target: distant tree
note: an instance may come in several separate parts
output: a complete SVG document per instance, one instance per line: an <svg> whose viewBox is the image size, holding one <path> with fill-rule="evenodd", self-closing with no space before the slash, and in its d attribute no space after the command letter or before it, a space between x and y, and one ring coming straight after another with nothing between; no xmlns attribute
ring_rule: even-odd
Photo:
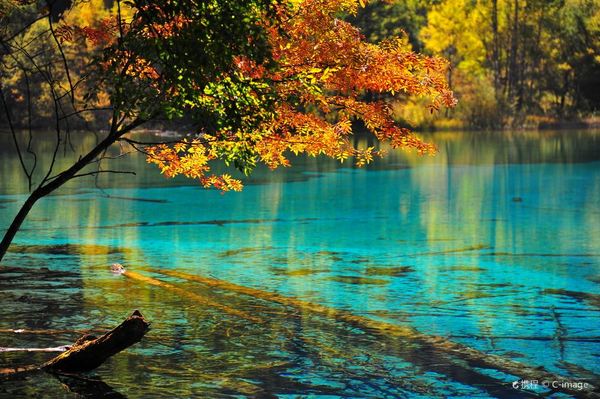
<svg viewBox="0 0 600 399"><path fill-rule="evenodd" d="M427 21L427 13L428 7L434 2L431 0L399 0L391 2L383 0L369 2L364 8L359 9L355 16L349 16L348 20L360 29L367 41L376 43L386 39L402 36L407 34L412 47L420 51L423 47L419 37L419 33L422 27L426 25Z"/></svg>
<svg viewBox="0 0 600 399"><path fill-rule="evenodd" d="M204 1L178 0L114 2L114 6L96 14L102 0L77 1L56 20L52 2L40 10L36 3L13 3L2 16L0 80L5 114L31 192L0 243L1 260L34 203L74 178L105 173L127 173L98 168L108 148L115 143L126 143L145 153L149 162L157 165L165 176L183 175L199 180L203 186L227 190L241 190L241 182L228 175L212 175L209 161L221 160L248 174L260 162L272 168L289 165L288 153L324 154L342 161L352 156L360 167L382 153L372 148L355 148L350 140L352 121L359 120L380 140L390 142L393 147L411 147L424 154L435 149L394 123L387 102L364 93L428 97L431 110L455 104L445 80L447 63L443 58L422 56L406 49L405 39L390 39L378 44L366 43L357 28L339 18L342 14L355 14L365 0L303 0L214 0ZM55 161L39 175L37 157L29 143L36 138L32 128L21 138L12 107L20 104L27 112L23 122L31 128L32 115L44 114L37 106L52 110L45 118L52 120L56 135L53 160L72 132L70 127L94 114L95 123L105 123L107 129L99 134L99 141L64 170L55 171ZM171 142L149 143L137 141L126 134L143 124L162 119L186 117L197 125L196 136Z"/></svg>

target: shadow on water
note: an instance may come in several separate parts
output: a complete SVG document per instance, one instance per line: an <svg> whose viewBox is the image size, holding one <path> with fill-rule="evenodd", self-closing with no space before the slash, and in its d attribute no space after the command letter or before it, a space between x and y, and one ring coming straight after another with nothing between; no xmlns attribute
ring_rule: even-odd
<svg viewBox="0 0 600 399"><path fill-rule="evenodd" d="M42 384L54 388L49 392L62 392L62 397L127 399L127 396L120 393L99 378L87 375L58 374L54 374L39 370L35 370L28 372L7 376L0 376L0 394L4 397L43 397L44 393L35 394L30 396L31 393L35 392L35 388L31 389L23 388L23 386L30 385L34 387L41 382ZM1 385L5 386L4 390Z"/></svg>
<svg viewBox="0 0 600 399"><path fill-rule="evenodd" d="M67 392L75 394L77 397L86 398L101 398L122 399L126 399L128 397L118 392L99 378L89 378L79 375L66 375L56 374L55 377L63 386Z"/></svg>
<svg viewBox="0 0 600 399"><path fill-rule="evenodd" d="M22 254L35 254L58 255L63 255L84 254L89 255L94 254L103 255L120 253L124 253L130 250L123 248L118 248L100 245L80 245L72 244L50 245L22 245L14 244L9 247L9 252L12 252Z"/></svg>

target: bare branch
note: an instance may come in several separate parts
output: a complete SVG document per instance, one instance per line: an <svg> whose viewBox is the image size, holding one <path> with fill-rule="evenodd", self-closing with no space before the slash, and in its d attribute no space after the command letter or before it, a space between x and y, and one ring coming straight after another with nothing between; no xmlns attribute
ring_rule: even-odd
<svg viewBox="0 0 600 399"><path fill-rule="evenodd" d="M118 130L112 130L104 140L95 146L85 155L79 158L72 166L56 175L45 179L36 190L42 192L51 192L55 189L71 179L82 169L89 164L94 163L100 154L102 154L108 147L116 142L119 138L121 136L125 134L146 122L146 120L138 118L122 128Z"/></svg>
<svg viewBox="0 0 600 399"><path fill-rule="evenodd" d="M97 175L102 173L123 174L137 175L134 171L129 171L109 170L97 170L95 171L73 175L72 178L77 178L87 176L92 176Z"/></svg>
<svg viewBox="0 0 600 399"><path fill-rule="evenodd" d="M25 77L27 96L28 120L28 142L26 151L33 157L33 164L30 171L30 175L28 177L28 190L31 191L32 187L32 177L34 173L37 166L37 155L32 149L33 134L32 131L32 112L33 114L32 106L30 84L28 75L27 71L23 71Z"/></svg>
<svg viewBox="0 0 600 399"><path fill-rule="evenodd" d="M51 34L56 44L63 62L64 67L70 90L69 89L70 94L71 104L75 110L75 101L74 86L73 86L70 74L70 70L67 59L63 50L62 46L60 42L56 36L53 25L51 16L49 14L48 20Z"/></svg>
<svg viewBox="0 0 600 399"><path fill-rule="evenodd" d="M26 24L20 29L9 37L1 39L0 40L0 41L5 42L9 42L13 40L24 32L37 22L50 16L49 12L48 14L44 14L37 17L33 20L30 22Z"/></svg>
<svg viewBox="0 0 600 399"><path fill-rule="evenodd" d="M73 112L64 115L59 119L64 120L74 116L87 112L95 112L112 110L114 108L110 107L93 107L88 108L84 108L76 110Z"/></svg>
<svg viewBox="0 0 600 399"><path fill-rule="evenodd" d="M29 46L31 44L38 41L40 37L41 37L51 32L50 31L49 29L48 29L44 29L46 30L43 30L38 34L25 43L21 43L21 46L25 48Z"/></svg>
<svg viewBox="0 0 600 399"><path fill-rule="evenodd" d="M38 187L42 187L48 180L52 173L55 164L60 146L61 140L61 134L59 110L59 102L56 98L54 88L51 88L51 90L54 102L55 123L56 135L56 144L53 152L51 161L50 165L46 174L40 183Z"/></svg>
<svg viewBox="0 0 600 399"><path fill-rule="evenodd" d="M65 90L65 91L59 98L59 100L67 96L70 97L74 95L74 91L81 83L86 81L86 80L92 73L90 72L83 75L73 84L71 89L69 90ZM73 104L74 108L76 107Z"/></svg>
<svg viewBox="0 0 600 399"><path fill-rule="evenodd" d="M11 47L15 48L25 56L44 79L48 85L51 92L52 98L54 103L55 125L57 140L50 165L46 174L40 182L37 188L39 189L44 186L45 183L49 181L51 175L54 167L62 139L60 123L62 120L61 116L65 115L60 99L61 96L55 91L55 82L50 72L51 65L48 66L47 71L44 71L37 63L32 55L24 48L14 43ZM10 51L10 56L18 65L22 65L20 61ZM3 43L3 46L8 49L7 43ZM66 120L67 124L68 126L68 120Z"/></svg>
<svg viewBox="0 0 600 399"><path fill-rule="evenodd" d="M129 143L134 149L134 150L147 156L153 156L142 148L138 146L135 142L128 141L127 139L126 139L119 139Z"/></svg>
<svg viewBox="0 0 600 399"><path fill-rule="evenodd" d="M155 145L159 145L163 144L167 145L179 143L182 143L184 139L173 140L169 141L145 142L143 142L124 137L122 137L117 140L126 142L132 145L148 146Z"/></svg>
<svg viewBox="0 0 600 399"><path fill-rule="evenodd" d="M11 133L17 152L18 156L22 169L27 177L31 187L31 174L28 169L25 163L20 146L19 145L15 129L13 124L8 105L6 102L2 85L0 85L0 96Z"/></svg>
<svg viewBox="0 0 600 399"><path fill-rule="evenodd" d="M134 151L128 151L130 152L126 152L120 153L121 154L115 156L111 156L103 155L96 160L95 160L89 163L91 164L96 163L99 163L104 160L111 160L120 159L132 153Z"/></svg>

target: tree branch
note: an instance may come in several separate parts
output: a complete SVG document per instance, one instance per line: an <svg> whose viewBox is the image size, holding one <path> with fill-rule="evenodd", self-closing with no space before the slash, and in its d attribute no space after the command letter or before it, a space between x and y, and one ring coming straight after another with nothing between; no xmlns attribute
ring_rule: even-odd
<svg viewBox="0 0 600 399"><path fill-rule="evenodd" d="M135 175L137 174L133 171L129 171L109 170L98 170L96 171L78 174L73 175L72 178L76 178L88 176L92 176L97 175L103 173L124 174L128 174Z"/></svg>
<svg viewBox="0 0 600 399"><path fill-rule="evenodd" d="M64 52L62 46L55 33L52 21L52 18L49 14L48 18L49 26L51 34L56 44L63 62L64 67L70 90L69 89L70 94L71 104L75 110L75 103L74 86L73 86L70 74L70 69ZM49 9L52 6L48 3Z"/></svg>
<svg viewBox="0 0 600 399"><path fill-rule="evenodd" d="M96 112L112 110L114 108L110 107L97 107L93 108L85 108L79 109L67 114L64 114L60 119L61 121L80 114L82 113L89 112Z"/></svg>
<svg viewBox="0 0 600 399"><path fill-rule="evenodd" d="M30 175L28 179L28 191L30 192L32 188L32 177L37 167L37 154L33 151L32 146L33 137L32 126L32 113L33 113L31 97L31 91L29 79L27 71L23 71L25 77L27 94L27 102L28 116L27 120L28 128L28 140L26 152L33 157L33 164L30 171Z"/></svg>
<svg viewBox="0 0 600 399"><path fill-rule="evenodd" d="M31 184L32 175L28 169L25 163L18 141L8 106L5 99L2 85L0 83L0 96L11 133L17 152L19 161L21 165L22 169L27 177L30 188Z"/></svg>

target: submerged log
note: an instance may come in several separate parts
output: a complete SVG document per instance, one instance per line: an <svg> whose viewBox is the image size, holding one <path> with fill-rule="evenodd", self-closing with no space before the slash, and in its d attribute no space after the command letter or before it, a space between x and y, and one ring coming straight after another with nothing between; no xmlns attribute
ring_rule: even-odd
<svg viewBox="0 0 600 399"><path fill-rule="evenodd" d="M277 303L304 311L317 314L355 326L365 331L375 332L383 336L388 336L411 340L438 353L449 355L453 358L459 359L474 368L497 370L524 380L534 380L549 383L552 391L563 392L578 398L589 398L600 399L600 387L596 381L586 382L582 388L574 384L572 378L550 372L542 367L530 366L514 360L496 355L483 352L443 337L424 334L411 327L388 323L357 315L345 310L338 309L276 293L239 285L223 280L171 270L145 268L146 271L194 282L226 291L234 292ZM123 274L128 277L129 272Z"/></svg>
<svg viewBox="0 0 600 399"><path fill-rule="evenodd" d="M121 274L131 279L139 281L148 284L161 287L176 293L182 297L185 297L206 306L215 308L225 313L239 317L254 323L264 323L264 320L259 317L225 305L217 302L206 296L194 293L169 283L134 272L125 270L120 264L115 264L110 268L114 273ZM119 269L120 266L123 269Z"/></svg>
<svg viewBox="0 0 600 399"><path fill-rule="evenodd" d="M117 327L102 336L98 338L91 335L85 335L76 341L74 345L68 350L64 352L39 367L45 371L74 373L88 371L95 369L103 363L110 357L140 341L149 328L149 324L137 309L132 314Z"/></svg>

